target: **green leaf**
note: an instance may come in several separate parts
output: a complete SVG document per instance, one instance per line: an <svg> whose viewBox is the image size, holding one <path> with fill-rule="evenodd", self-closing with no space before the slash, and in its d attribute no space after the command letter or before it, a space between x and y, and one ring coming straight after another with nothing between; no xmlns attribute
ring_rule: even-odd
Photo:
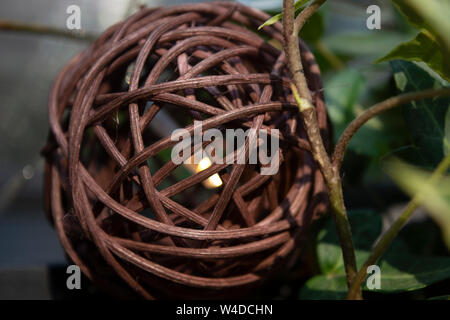
<svg viewBox="0 0 450 320"><path fill-rule="evenodd" d="M273 16L258 27L258 30L262 29L264 27L269 26L274 24L282 19L282 13L280 13ZM310 1L311 0L298 0L295 4L294 6L296 13L300 10L303 6L304 5Z"/></svg>
<svg viewBox="0 0 450 320"><path fill-rule="evenodd" d="M336 73L329 78L326 79L325 88L325 94L327 101L328 110L335 129L335 136L339 137L347 125L355 116L355 105L359 99L366 85L366 79L358 71L351 69L347 69Z"/></svg>
<svg viewBox="0 0 450 320"><path fill-rule="evenodd" d="M352 230L352 236L357 254L357 258L362 265L373 245L381 233L382 229L381 215L371 210L354 210L348 212L348 217ZM319 243L317 247L317 251L319 266L322 273L327 275L334 274L338 274L344 272L344 266L342 254L334 224L331 220L327 227L319 233L318 238ZM392 247L395 251L405 251L405 246L400 242L395 242Z"/></svg>
<svg viewBox="0 0 450 320"><path fill-rule="evenodd" d="M448 31L450 28L450 20L447 18L450 13L450 1L446 0L429 0L425 1L419 0L393 0L394 5L411 25L421 31L414 39L398 46L394 49L386 56L376 62L400 59L412 61L424 62L446 80L450 80L450 63L448 57L450 54L450 35Z"/></svg>
<svg viewBox="0 0 450 320"><path fill-rule="evenodd" d="M389 293L416 290L439 281L450 278L450 258L442 257L423 257L409 253L401 241L396 240L388 251L378 263L381 271L381 288L375 291L382 293ZM319 234L318 254L319 266L323 274L314 277L308 280L300 292L300 299L344 299L347 292L345 272L341 250L338 242L334 224L330 223L327 228ZM381 233L381 216L373 211L350 211L349 220L352 227L356 253L357 264L360 268L369 255L373 243ZM366 291L370 289L363 287Z"/></svg>
<svg viewBox="0 0 450 320"><path fill-rule="evenodd" d="M405 291L410 291L420 289L437 282L450 278L450 258L444 257L424 257L400 253L387 255L378 264L381 271L381 288L373 291L391 293Z"/></svg>
<svg viewBox="0 0 450 320"><path fill-rule="evenodd" d="M411 41L401 44L384 57L376 61L376 63L398 59L410 61L425 62L428 66L434 70L443 78L450 81L450 60L445 54L445 50L437 40L430 33L423 31L416 36L416 38Z"/></svg>
<svg viewBox="0 0 450 320"><path fill-rule="evenodd" d="M280 13L273 16L258 27L258 31L259 30L267 26L273 25L274 24L282 19L282 13Z"/></svg>
<svg viewBox="0 0 450 320"><path fill-rule="evenodd" d="M448 141L444 136L446 116L450 105L450 98L439 98L416 101L403 106L403 114L411 136L412 144L420 154L421 157L429 167L434 167L440 162L444 155L444 146L448 145ZM391 63L397 87L401 93L413 92L433 88L443 88L442 81L415 63L403 61L392 61Z"/></svg>
<svg viewBox="0 0 450 320"><path fill-rule="evenodd" d="M392 0L392 1L394 5L402 15L408 22L410 25L418 29L421 29L426 27L426 23L424 19L414 8L409 5L407 1L410 1L408 0Z"/></svg>
<svg viewBox="0 0 450 320"><path fill-rule="evenodd" d="M369 250L381 232L382 226L380 216L375 212L367 210L357 210L348 212L348 217L350 224L352 227L352 237L357 251L365 251ZM322 273L327 275L341 273L344 269L342 254L339 244L338 237L333 223L330 221L328 227L320 232L318 236L319 243L317 249L319 267Z"/></svg>
<svg viewBox="0 0 450 320"><path fill-rule="evenodd" d="M341 300L345 299L347 291L346 277L345 274L339 274L337 275L321 275L313 277L307 281L303 287L300 292L299 298L305 300Z"/></svg>
<svg viewBox="0 0 450 320"><path fill-rule="evenodd" d="M448 19L450 12L450 1L446 0L429 0L425 1L421 0L393 0L393 2L396 7L405 17L411 25L419 29L425 29L436 37L442 44L448 55L450 52L450 35L448 31L450 28L450 19Z"/></svg>

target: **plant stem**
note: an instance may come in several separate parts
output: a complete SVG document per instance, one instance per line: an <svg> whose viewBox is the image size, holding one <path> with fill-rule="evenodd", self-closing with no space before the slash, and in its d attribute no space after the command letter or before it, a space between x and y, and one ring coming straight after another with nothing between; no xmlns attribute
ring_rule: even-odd
<svg viewBox="0 0 450 320"><path fill-rule="evenodd" d="M421 203L422 196L419 192L409 203L400 216L376 244L370 255L359 271L350 288L347 295L347 299L354 299L358 298L358 295L361 290L361 285L366 276L366 271L369 266L375 264L389 247L401 229ZM450 155L447 155L441 162L431 176L427 184L435 184L450 167Z"/></svg>
<svg viewBox="0 0 450 320"><path fill-rule="evenodd" d="M320 169L326 183L328 191L334 219L343 254L348 286L350 287L353 280L357 272L355 252L350 228L343 199L341 180L338 171L334 170L329 156L325 149L318 124L316 112L312 102L312 98L304 75L298 40L298 34L304 24L325 1L323 0L316 0L300 13L294 24L294 0L283 0L283 25L284 47L290 72L293 79L292 91L301 112L306 132L310 141L312 154Z"/></svg>
<svg viewBox="0 0 450 320"><path fill-rule="evenodd" d="M304 75L304 72L300 54L300 50L298 40L298 29L295 33L294 26L294 0L283 0L283 26L284 46L284 50L286 54L289 70L293 78L294 83L301 97L309 101L313 101Z"/></svg>
<svg viewBox="0 0 450 320"><path fill-rule="evenodd" d="M445 88L441 89L432 89L416 92L404 94L390 98L373 106L366 110L349 124L341 136L336 146L333 156L333 165L335 170L339 172L345 151L353 135L368 121L374 117L385 111L403 104L411 102L416 100L420 100L437 97L450 96L450 88Z"/></svg>
<svg viewBox="0 0 450 320"><path fill-rule="evenodd" d="M327 0L315 0L300 13L297 17L294 22L294 32L297 36L304 25L312 16L326 1Z"/></svg>
<svg viewBox="0 0 450 320"><path fill-rule="evenodd" d="M293 93L303 117L303 120L311 146L311 151L315 160L318 164L324 178L328 190L330 202L336 227L342 250L347 278L347 282L349 289L353 279L357 273L355 252L349 222L347 218L346 210L343 199L342 189L340 176L333 168L329 157L325 149L320 133L315 110L310 102L298 95L296 88L292 86Z"/></svg>
<svg viewBox="0 0 450 320"><path fill-rule="evenodd" d="M90 34L79 32L81 31L75 31L65 30L57 28L35 24L26 24L3 20L0 19L0 30L15 31L30 33L34 34L47 35L58 36L77 40L84 41L93 41L95 38L95 36Z"/></svg>

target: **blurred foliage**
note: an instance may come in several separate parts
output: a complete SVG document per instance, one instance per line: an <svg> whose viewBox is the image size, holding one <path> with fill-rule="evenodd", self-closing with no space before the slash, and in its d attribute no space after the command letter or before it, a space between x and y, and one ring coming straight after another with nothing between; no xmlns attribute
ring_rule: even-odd
<svg viewBox="0 0 450 320"><path fill-rule="evenodd" d="M369 290L381 294L390 294L402 291L410 291L424 288L429 285L450 278L450 257L426 257L420 256L410 251L402 239L396 239L391 247L378 264L381 270L381 289ZM320 269L321 274L314 277L307 281L300 293L300 299L341 299L345 298L347 288L342 255L334 225L330 222L327 227L319 233L317 250ZM362 265L369 255L371 247L381 233L381 216L373 211L350 211L349 218L353 232L358 266ZM364 291L369 291L365 286Z"/></svg>
<svg viewBox="0 0 450 320"><path fill-rule="evenodd" d="M406 39L406 35L390 30L379 32L374 31L370 32L359 30L355 31L352 30L327 36L323 39L324 43L333 51L341 54L360 57L363 55L375 56L383 54L397 44Z"/></svg>
<svg viewBox="0 0 450 320"><path fill-rule="evenodd" d="M443 238L448 248L450 249L450 176L447 176L441 179L436 185L429 182L430 178L430 174L429 172L400 161L391 160L387 165L388 172L399 185L412 196L420 193L419 203L426 208L433 218L441 228ZM450 159L450 155L446 157Z"/></svg>
<svg viewBox="0 0 450 320"><path fill-rule="evenodd" d="M334 73L327 81L328 90L326 90L327 107L333 124L335 143L346 127L363 109L360 103L362 97L368 86L365 75L351 68ZM349 149L357 153L357 154L375 158L387 152L390 148L389 143L392 137L386 129L385 124L378 119L373 119L357 133L350 143Z"/></svg>
<svg viewBox="0 0 450 320"><path fill-rule="evenodd" d="M393 50L386 56L376 61L379 62L388 61L398 59L421 62L425 62L431 68L437 72L446 80L450 80L450 60L441 45L432 34L431 34L426 31L422 31L412 40L406 43L401 44Z"/></svg>
<svg viewBox="0 0 450 320"><path fill-rule="evenodd" d="M409 2L402 0L393 0L394 4L407 20L410 24L421 31L413 40L402 44L397 47L384 57L378 60L378 62L400 59L411 61L424 62L446 80L450 80L450 61L449 56L450 50L450 40L447 39L450 26L448 22L448 18L444 13L450 11L450 1L430 0L425 4L422 0L418 8ZM433 19L437 19L442 26L441 28L436 28L435 24L430 22L422 13L426 6L430 5L439 9L434 12ZM441 33L441 29L447 31Z"/></svg>
<svg viewBox="0 0 450 320"><path fill-rule="evenodd" d="M430 298L427 300L450 300L450 295L445 295L443 296L439 296Z"/></svg>
<svg viewBox="0 0 450 320"><path fill-rule="evenodd" d="M417 29L426 30L437 38L438 42L441 42L448 56L450 52L450 35L448 32L450 29L450 20L447 18L450 11L450 1L446 0L429 0L425 1L419 0L392 0L395 6L401 11L403 15L408 21L411 24Z"/></svg>
<svg viewBox="0 0 450 320"><path fill-rule="evenodd" d="M448 112L450 104L450 97L422 100L413 102L402 107L404 116L411 139L411 145L406 147L396 153L407 161L429 168L433 168L440 162L447 151L450 144L450 139L445 137L446 127L448 128L449 124ZM398 60L391 63L397 88L401 93L405 93L432 88L441 88L445 86L445 82L441 80L435 75L424 67L414 63Z"/></svg>
<svg viewBox="0 0 450 320"><path fill-rule="evenodd" d="M324 14L322 11L318 11L306 22L300 33L300 37L305 41L312 43L317 43L321 39L324 34L325 30Z"/></svg>
<svg viewBox="0 0 450 320"><path fill-rule="evenodd" d="M449 86L450 74L450 19L450 0L393 0L382 2L382 30L368 30L365 25L366 11L369 2L328 1L305 25L300 35L314 53L322 71L327 107L332 124L335 143L349 123L369 106L398 94ZM449 289L442 291L436 289L441 284L445 287L450 278L450 259L446 245L450 243L450 183L449 178L444 178L440 184L432 187L425 187L429 174L449 151L450 131L450 98L440 98L414 102L389 111L365 124L355 135L351 141L343 164L344 183L356 186L393 183L384 173L380 164L393 164L389 160L396 156L415 166L403 164L388 170L397 185L411 196L419 192L426 192L426 196L422 198L424 208L430 213L434 221L423 219L407 225L378 264L381 269L381 290L364 290L364 296L390 297L401 292L411 292L410 298L425 298L437 295L436 299L445 299ZM346 294L346 280L342 255L333 224L329 220L329 225L319 232L317 246L318 269L315 276L306 281L298 297L308 299L343 299ZM349 217L352 226L358 266L362 265L382 230L381 214L370 209L350 212ZM282 19L280 14L270 22ZM352 199L345 197L351 208Z"/></svg>

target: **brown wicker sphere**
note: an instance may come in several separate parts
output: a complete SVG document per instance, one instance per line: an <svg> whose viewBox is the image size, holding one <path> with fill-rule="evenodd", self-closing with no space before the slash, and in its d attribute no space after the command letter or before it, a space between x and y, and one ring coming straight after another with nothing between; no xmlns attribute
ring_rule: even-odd
<svg viewBox="0 0 450 320"><path fill-rule="evenodd" d="M323 180L312 159L304 129L289 88L289 76L284 55L280 50L283 42L280 23L256 30L269 17L263 12L232 2L215 2L160 8L144 8L124 21L111 27L83 52L74 57L59 74L51 91L49 104L50 138L44 152L46 159L46 183L45 188L47 211L68 256L95 283L105 288L112 294L122 293L127 286L145 298L164 297L235 297L289 264L300 254L301 244L312 219L326 210L327 202ZM203 129L265 129L271 134L278 128L280 142L279 169L276 175L261 175L261 164L213 164L205 170L193 172L191 167L174 163L168 155L176 142L171 140L170 131L176 128L185 128L192 134L194 120L202 121ZM309 49L300 41L303 63L324 139L330 139L319 69ZM212 188L206 184L213 175L222 183Z"/></svg>

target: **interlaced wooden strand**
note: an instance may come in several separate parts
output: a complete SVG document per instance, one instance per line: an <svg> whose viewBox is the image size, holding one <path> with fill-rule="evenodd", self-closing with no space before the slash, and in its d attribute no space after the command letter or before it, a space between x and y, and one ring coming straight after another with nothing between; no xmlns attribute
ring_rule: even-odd
<svg viewBox="0 0 450 320"><path fill-rule="evenodd" d="M255 32L268 17L265 13L236 3L216 2L162 8L142 9L128 19L109 28L87 49L73 58L60 73L51 91L49 102L50 139L43 152L46 158L46 198L47 210L67 253L89 278L112 293L123 292L117 276L145 298L164 297L228 297L267 278L288 258L299 255L301 242L313 218L326 210L327 202L323 180L312 159L305 133L289 88L290 83L284 55L280 51L282 36L280 23ZM187 175L185 166L176 164L166 156L177 142L171 140L170 131L173 123L194 135L194 120L202 121L202 129L265 129L280 139L280 168L276 175L260 175L261 164L213 164L207 169ZM300 41L308 85L313 93L320 126L326 141L329 136L319 68L307 47ZM207 190L202 182L216 174L224 184L212 190ZM208 142L190 145L192 152L207 146ZM250 133L246 139L247 146L255 137ZM230 156L239 156L237 150Z"/></svg>

